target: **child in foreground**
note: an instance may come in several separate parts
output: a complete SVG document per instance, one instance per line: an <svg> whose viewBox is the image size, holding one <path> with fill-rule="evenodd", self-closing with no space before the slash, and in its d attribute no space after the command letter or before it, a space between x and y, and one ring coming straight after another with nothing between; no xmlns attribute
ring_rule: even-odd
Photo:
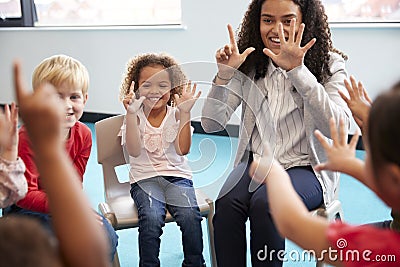
<svg viewBox="0 0 400 267"><path fill-rule="evenodd" d="M62 106L64 113L60 135L63 140L65 149L73 163L73 165L78 174L77 179L82 185L87 163L90 155L92 143L92 136L89 127L79 121L83 113L84 108L88 98L89 76L87 69L81 62L67 55L54 55L43 60L35 69L32 76L32 82L33 90L37 89L44 83L49 83L53 85L60 100L58 104ZM29 216L33 218L38 219L43 226L47 227L50 232L53 231L51 222L54 210L50 209L47 192L43 186L41 174L38 170L32 145L27 129L22 125L19 130L18 156L22 159L26 166L25 177L28 184L28 191L25 197L14 204L4 209L2 214L7 215L11 214ZM93 217L97 218L99 224L102 224L108 235L110 246L109 256L111 261L116 251L118 241L118 237L110 224L105 218L94 211L91 212ZM47 135L46 129L42 128L42 134ZM47 99L43 97L42 102L46 103ZM75 217L75 213L70 213L69 216ZM52 175L57 176L56 172Z"/></svg>
<svg viewBox="0 0 400 267"><path fill-rule="evenodd" d="M264 180L267 185L270 204L274 220L280 233L305 249L314 251L317 257L331 264L339 266L397 266L400 255L398 247L400 240L400 233L386 229L379 229L375 227L366 225L360 226L352 226L339 221L331 223L320 217L312 217L294 190L287 173L268 152L258 161L254 161L251 166L250 175L258 181ZM317 137L326 150L328 161L316 166L316 170L328 170L344 172L353 176L368 186L395 212L400 212L400 156L399 151L400 145L397 141L400 134L400 128L398 124L400 117L400 82L391 90L380 95L372 104L368 118L367 126L364 130L366 148L366 159L365 163L355 157L355 151L358 135L357 133L348 144L343 121L340 122L339 133L336 129L334 119L331 120L331 134L333 141L332 147L320 132L316 132ZM354 253L358 254L357 258L351 257Z"/></svg>
<svg viewBox="0 0 400 267"><path fill-rule="evenodd" d="M361 81L357 82L353 76L350 76L350 81L345 80L346 88L349 96L346 96L343 92L339 91L339 93L348 106L352 113L354 119L357 124L363 133L367 131L367 124L370 108L371 108L372 100L369 96ZM378 227L385 228L389 228L400 232L400 214L392 210L391 214L392 218L391 220L388 220L371 223L370 224ZM365 178L361 176L356 178L361 182L365 183L367 182L362 179ZM400 87L394 86L392 90L400 90ZM372 185L366 185L373 190ZM362 169L362 165L358 167Z"/></svg>
<svg viewBox="0 0 400 267"><path fill-rule="evenodd" d="M51 226L54 230L57 242L52 237L39 222L31 217L11 215L0 219L0 234L1 238L0 247L1 266L26 267L105 267L109 265L107 237L102 226L93 215L91 207L82 190L78 174L65 150L64 140L61 134L65 117L65 112L54 88L49 84L40 84L33 93L27 92L22 82L20 66L17 62L14 67L15 87L16 97L21 117L24 122L25 128L29 136L35 156L35 161L37 168L41 175L41 181L46 190L49 207L52 212ZM0 135L3 139L3 131Z"/></svg>

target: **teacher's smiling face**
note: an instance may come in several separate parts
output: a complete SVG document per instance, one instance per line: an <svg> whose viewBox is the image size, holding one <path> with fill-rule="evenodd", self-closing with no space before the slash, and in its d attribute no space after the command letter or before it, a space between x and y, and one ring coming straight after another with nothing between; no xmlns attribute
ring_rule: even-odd
<svg viewBox="0 0 400 267"><path fill-rule="evenodd" d="M291 0L266 0L262 5L261 9L260 20L260 30L261 38L263 42L265 47L269 49L277 55L280 51L280 42L278 34L279 29L278 26L281 22L283 26L284 36L287 41L289 36L289 32L290 22L293 18L297 18L296 19L295 31L297 36L297 34L299 27L302 22L302 15L300 7Z"/></svg>

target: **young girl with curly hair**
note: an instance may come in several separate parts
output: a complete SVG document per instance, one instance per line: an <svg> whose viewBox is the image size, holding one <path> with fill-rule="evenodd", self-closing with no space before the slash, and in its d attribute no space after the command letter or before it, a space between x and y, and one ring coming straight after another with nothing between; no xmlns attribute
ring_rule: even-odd
<svg viewBox="0 0 400 267"><path fill-rule="evenodd" d="M191 142L190 112L201 92L196 93L196 83L192 86L175 60L167 54L151 54L138 55L128 62L127 71L120 90L120 96L127 110L124 124L122 128L122 143L129 154L131 188L130 193L138 209L139 219L139 251L140 261L139 266L160 266L159 256L160 238L167 210L173 216L181 230L184 256L182 266L200 267L205 265L204 259L202 255L203 245L201 223L202 218L197 203L192 181L192 173L185 155L189 153Z"/></svg>
<svg viewBox="0 0 400 267"><path fill-rule="evenodd" d="M325 205L329 205L334 198L340 175L335 172L317 173L313 166L326 159L323 148L313 135L314 129L319 129L330 138L329 120L332 116L338 121L341 116L348 127L350 113L338 90L345 90L344 81L347 76L345 65L346 56L333 47L325 9L319 0L252 0L239 28L236 41L232 27L228 24L228 29L230 42L215 53L218 71L203 108L202 115L202 125L206 132L223 130L237 107L242 107L238 149L233 170L223 185L216 203L214 222L215 245L219 267L246 266L246 221L250 219L250 249L252 266L282 266L282 258L278 252L265 259L262 254L266 249L284 253L285 242L276 229L270 213L265 184L253 184L248 173L249 163L263 155L263 142L267 141L272 144L275 158L287 170L296 191L309 210Z"/></svg>

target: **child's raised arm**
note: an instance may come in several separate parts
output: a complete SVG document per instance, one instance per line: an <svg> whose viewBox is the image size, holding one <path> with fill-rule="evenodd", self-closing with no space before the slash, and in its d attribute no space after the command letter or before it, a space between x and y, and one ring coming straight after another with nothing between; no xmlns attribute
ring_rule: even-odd
<svg viewBox="0 0 400 267"><path fill-rule="evenodd" d="M180 97L177 93L174 96L179 112L179 118L180 122L179 126L178 135L175 141L175 147L177 154L181 155L185 155L189 153L191 145L191 137L190 112L198 98L201 96L201 90L195 96L197 84L194 84L192 89L190 80L185 87Z"/></svg>
<svg viewBox="0 0 400 267"><path fill-rule="evenodd" d="M349 144L347 144L347 135L343 130L345 127L342 119L339 124L339 135L336 128L334 119L332 118L330 122L330 126L333 143L331 146L320 131L316 130L315 135L324 148L328 158L327 162L316 165L314 168L317 171L329 170L330 171L337 171L352 176L364 184L376 193L376 187L374 183L365 172L365 162L355 157L356 146L359 136L358 132L353 136Z"/></svg>
<svg viewBox="0 0 400 267"><path fill-rule="evenodd" d="M140 138L140 134L138 124L138 118L137 114L145 98L144 95L138 99L133 97L129 98L129 96L133 96L134 81L131 85L131 90L127 98L124 98L124 105L127 111L125 116L126 130L126 148L130 156L135 157L139 156L141 152L142 142Z"/></svg>
<svg viewBox="0 0 400 267"><path fill-rule="evenodd" d="M30 137L35 154L35 160L48 196L52 218L53 227L59 242L60 254L66 266L98 267L109 266L107 239L101 225L96 219L79 183L78 175L70 159L66 153L61 134L61 123L65 115L62 109L57 96L51 85L43 84L32 93L27 92L22 83L21 71L19 63L15 63L14 68L15 89L17 101L19 105L20 113Z"/></svg>
<svg viewBox="0 0 400 267"><path fill-rule="evenodd" d="M354 119L360 129L364 132L364 128L368 119L369 113L371 107L372 101L365 89L363 85L360 81L357 83L354 77L350 75L350 82L347 80L344 81L347 90L349 94L349 98L340 90L339 93L343 100L344 100L351 111Z"/></svg>
<svg viewBox="0 0 400 267"><path fill-rule="evenodd" d="M0 157L6 160L11 161L16 161L18 156L18 111L15 103L12 103L11 106L5 105L4 109L4 113L0 110Z"/></svg>
<svg viewBox="0 0 400 267"><path fill-rule="evenodd" d="M284 237L286 237L305 249L314 251L317 257L324 256L323 252L328 250L329 246L329 242L326 234L329 222L320 217L312 217L306 207L294 189L289 176L280 164L275 160L268 157L267 152L258 161L254 161L250 167L250 176L259 181L264 180L268 193L268 199L273 219L276 226L280 234ZM329 262L329 258L325 257L324 260ZM269 151L266 146L263 151Z"/></svg>
<svg viewBox="0 0 400 267"><path fill-rule="evenodd" d="M330 126L331 136L333 141L333 145L330 145L323 134L318 130L315 131L315 135L323 147L326 153L328 160L327 162L318 164L313 168L317 171L327 170L334 171L338 171L349 175L358 177L363 174L363 162L356 158L355 154L356 146L359 136L358 132L354 135L349 144L347 144L347 136L344 130L344 121L341 119L339 123L340 133L337 132L335 119L331 118L330 122Z"/></svg>

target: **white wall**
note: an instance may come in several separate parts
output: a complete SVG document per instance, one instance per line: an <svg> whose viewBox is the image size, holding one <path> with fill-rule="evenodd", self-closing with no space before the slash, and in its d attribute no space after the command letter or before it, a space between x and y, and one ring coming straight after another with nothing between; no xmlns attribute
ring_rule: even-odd
<svg viewBox="0 0 400 267"><path fill-rule="evenodd" d="M347 67L349 74L354 75L357 79L362 81L368 92L373 99L380 91L387 89L400 79L400 23L394 27L392 25L380 27L356 27L358 26L344 28L333 25L331 30L335 46L346 53L349 57Z"/></svg>
<svg viewBox="0 0 400 267"><path fill-rule="evenodd" d="M61 53L67 54L80 60L86 65L90 73L91 81L89 92L89 99L85 111L105 113L122 113L123 109L118 100L118 89L127 60L138 53L164 51L170 53L181 63L198 61L207 62L207 69L203 71L201 78L209 81L215 69L214 60L214 52L229 40L225 24L230 23L236 28L239 24L247 7L248 1L238 0L204 0L200 1L182 0L183 18L184 28L166 29L102 28L80 29L34 28L30 29L22 28L0 28L0 103L6 103L13 100L11 66L13 59L20 58L24 66L25 79L29 85L31 74L35 66L44 58L54 54ZM354 75L363 81L372 97L382 90L387 88L395 81L400 79L400 28L387 27L381 28L337 28L333 26L332 31L333 40L335 46L349 55L348 67L349 73ZM201 101L195 107L194 115L195 119L200 115ZM205 97L207 85L202 90ZM232 123L238 123L237 117Z"/></svg>

